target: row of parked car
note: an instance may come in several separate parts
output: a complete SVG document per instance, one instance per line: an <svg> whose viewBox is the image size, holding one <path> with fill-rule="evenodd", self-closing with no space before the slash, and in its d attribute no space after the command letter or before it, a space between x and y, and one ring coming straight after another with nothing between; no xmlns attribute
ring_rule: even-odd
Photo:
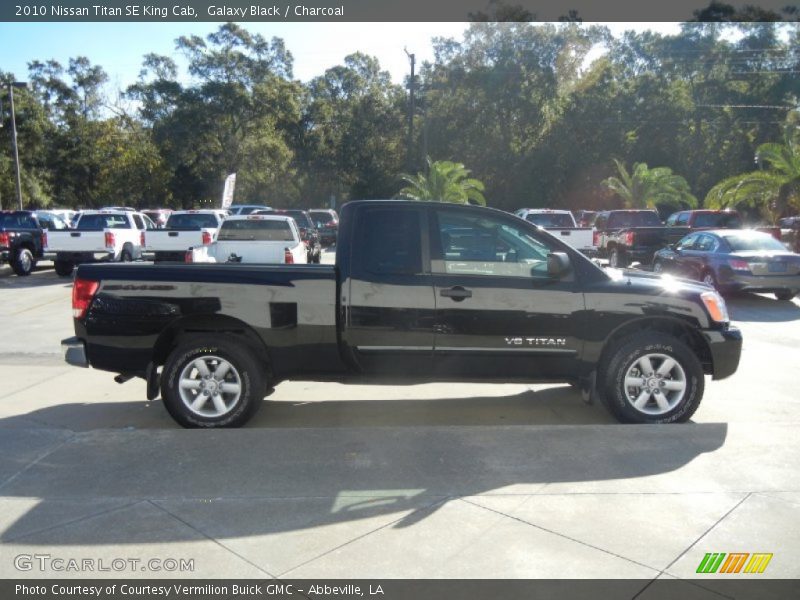
<svg viewBox="0 0 800 600"><path fill-rule="evenodd" d="M779 300L789 300L800 291L800 254L793 251L798 239L797 227L784 231L781 226L745 228L741 216L734 210L687 210L674 213L663 224L655 210L609 210L594 213L591 226L580 227L570 211L542 209L519 209L515 214L542 227L587 255L608 259L609 267L624 268L636 263L641 267L651 267L656 273L668 273L702 281L721 291L748 291L774 293Z"/></svg>
<svg viewBox="0 0 800 600"><path fill-rule="evenodd" d="M159 209L139 211L129 207L108 207L99 210L69 211L0 211L0 264L8 262L17 275L23 276L31 273L38 260L45 258L53 260L57 274L69 277L77 264L92 262L126 262L142 259L152 259L156 262L170 261L205 262L271 262L316 263L320 261L323 245L335 244L338 230L338 215L331 209L298 210L292 209L283 210L253 205L236 205L228 209L171 210Z"/></svg>

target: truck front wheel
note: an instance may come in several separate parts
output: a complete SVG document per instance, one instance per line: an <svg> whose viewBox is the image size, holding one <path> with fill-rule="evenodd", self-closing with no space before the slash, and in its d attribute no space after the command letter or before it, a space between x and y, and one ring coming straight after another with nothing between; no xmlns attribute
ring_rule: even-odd
<svg viewBox="0 0 800 600"><path fill-rule="evenodd" d="M628 262L627 255L621 250L617 247L614 247L611 251L609 259L609 266L613 268L625 268L628 266Z"/></svg>
<svg viewBox="0 0 800 600"><path fill-rule="evenodd" d="M657 424L688 421L700 405L704 389L704 377L702 367L694 352L681 341L667 334L652 331L638 334L622 340L612 351L600 372L602 379L600 383L607 406L620 422Z"/></svg>
<svg viewBox="0 0 800 600"><path fill-rule="evenodd" d="M240 427L250 420L261 405L265 392L262 367L247 346L217 335L210 335L203 338L192 338L178 345L169 356L161 376L161 393L165 406L172 417L181 425L188 428L224 428Z"/></svg>
<svg viewBox="0 0 800 600"><path fill-rule="evenodd" d="M62 277L67 277L71 275L74 269L74 263L70 261L66 260L60 260L56 259L54 263L54 267L56 274Z"/></svg>

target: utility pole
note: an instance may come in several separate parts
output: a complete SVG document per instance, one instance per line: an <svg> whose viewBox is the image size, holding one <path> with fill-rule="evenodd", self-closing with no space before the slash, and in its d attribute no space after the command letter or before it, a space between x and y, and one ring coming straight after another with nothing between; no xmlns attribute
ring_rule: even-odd
<svg viewBox="0 0 800 600"><path fill-rule="evenodd" d="M409 100L408 127L407 156L407 168L409 173L412 173L414 169L413 142L413 120L415 109L415 89L416 85L415 72L415 54L409 52L404 48L405 52L409 58L410 64Z"/></svg>
<svg viewBox="0 0 800 600"><path fill-rule="evenodd" d="M10 99L10 105L12 130L11 134L15 168L16 187L19 207L19 211L23 209L23 205L21 185L20 167L17 140L17 133L15 117L15 110L13 89L16 87L22 89L26 88L27 84L23 82L9 82L7 83Z"/></svg>

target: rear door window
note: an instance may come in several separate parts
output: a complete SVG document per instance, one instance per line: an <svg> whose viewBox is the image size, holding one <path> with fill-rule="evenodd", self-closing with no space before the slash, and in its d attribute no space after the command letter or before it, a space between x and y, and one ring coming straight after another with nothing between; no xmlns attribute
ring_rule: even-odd
<svg viewBox="0 0 800 600"><path fill-rule="evenodd" d="M289 220L272 220L252 218L244 220L228 220L223 223L218 234L218 241L282 241L289 242L295 240Z"/></svg>
<svg viewBox="0 0 800 600"><path fill-rule="evenodd" d="M359 231L364 232L359 255L360 266L362 271L373 274L397 274L414 275L422 272L421 211L405 209L376 207L364 210L360 216ZM331 218L328 213L325 218Z"/></svg>

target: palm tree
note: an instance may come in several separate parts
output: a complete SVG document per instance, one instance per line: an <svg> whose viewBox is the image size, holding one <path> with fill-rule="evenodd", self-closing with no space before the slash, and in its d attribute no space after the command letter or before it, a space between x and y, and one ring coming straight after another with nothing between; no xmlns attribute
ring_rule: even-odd
<svg viewBox="0 0 800 600"><path fill-rule="evenodd" d="M416 200L429 200L465 204L473 203L485 206L486 202L483 195L484 185L481 181L469 177L470 170L466 169L464 164L450 161L433 161L427 156L427 174L421 172L414 175L402 174L401 178L410 184L399 191L399 197Z"/></svg>
<svg viewBox="0 0 800 600"><path fill-rule="evenodd" d="M784 133L784 144L766 143L759 146L756 152L756 160L759 165L768 165L767 169L738 175L724 179L713 187L708 193L705 200L706 205L713 208L721 208L745 205L759 208L773 219L778 218L789 206L800 210L800 136L792 136L788 127Z"/></svg>
<svg viewBox="0 0 800 600"><path fill-rule="evenodd" d="M619 173L619 177L610 177L601 182L622 198L627 208L655 208L656 204L669 203L679 203L693 207L697 206L697 200L691 193L688 183L682 176L674 174L670 168L664 167L648 168L647 163L634 163L632 173L628 172L623 163L615 159L615 163Z"/></svg>

